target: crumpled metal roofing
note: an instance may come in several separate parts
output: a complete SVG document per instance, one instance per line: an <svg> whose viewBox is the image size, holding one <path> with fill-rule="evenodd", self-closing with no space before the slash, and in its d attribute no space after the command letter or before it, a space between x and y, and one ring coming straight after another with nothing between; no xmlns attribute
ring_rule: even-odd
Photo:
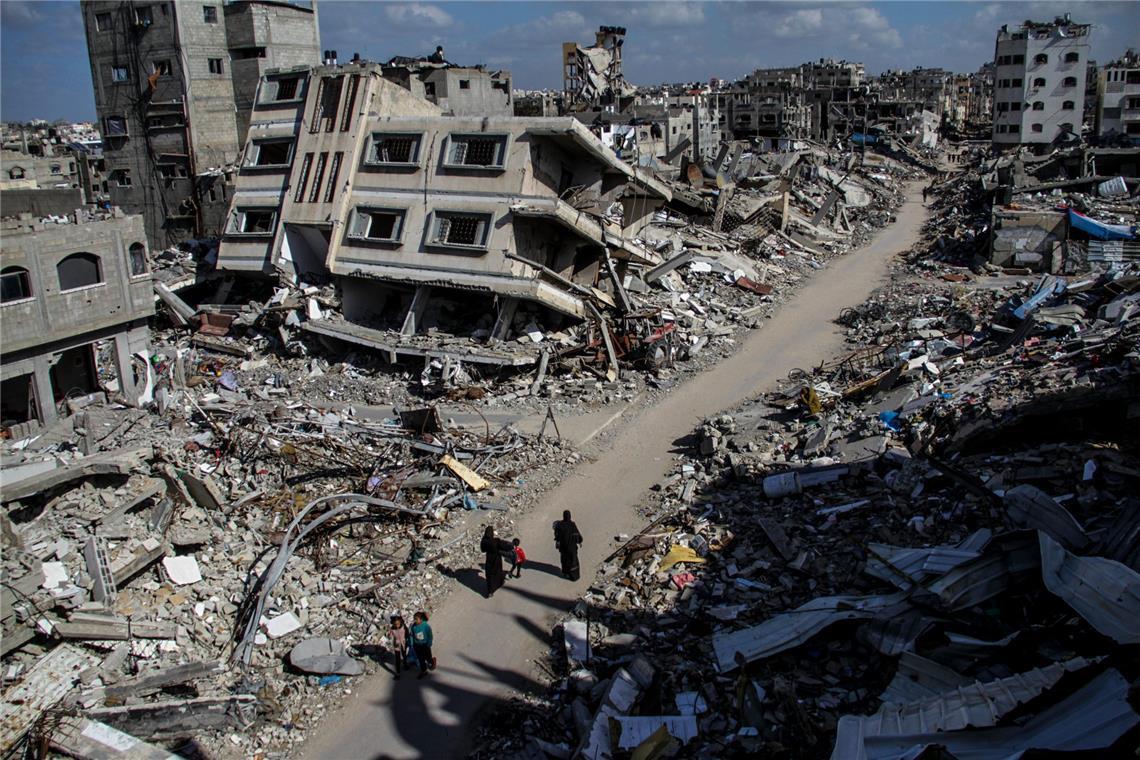
<svg viewBox="0 0 1140 760"><path fill-rule="evenodd" d="M1117 670L1111 668L1062 701L1040 713L1024 725L970 730L888 736L861 736L857 730L848 729L843 747L837 743L832 755L833 760L902 760L929 745L940 745L953 755L964 760L1003 760L1017 758L1031 748L1063 751L1102 750L1109 747L1140 722L1140 718L1127 701L1129 684ZM846 716L839 721L842 732L845 720L861 723L857 716Z"/></svg>
<svg viewBox="0 0 1140 760"><path fill-rule="evenodd" d="M1047 534L1040 532L1039 540L1043 582L1048 590L1062 599L1099 632L1122 644L1140 644L1140 575L1121 563L1101 557L1085 557L1072 554Z"/></svg>
<svg viewBox="0 0 1140 760"><path fill-rule="evenodd" d="M1064 507L1043 491L1031 485L1020 485L1006 491L1003 497L1007 512L1012 522L1017 525L1037 529L1046 533L1072 551L1081 551L1089 545L1090 539L1079 522Z"/></svg>
<svg viewBox="0 0 1140 760"><path fill-rule="evenodd" d="M1003 593L1013 586L1037 573L1040 565L1039 555L1029 532L1025 535L1011 534L994 542L981 557L958 566L931 584L928 589L938 596L946 610L953 612L971 607Z"/></svg>
<svg viewBox="0 0 1140 760"><path fill-rule="evenodd" d="M929 578L943 575L958 566L979 556L979 551L964 550L948 546L940 546L924 548L901 548L884 544L870 543L867 549L875 556L869 556L864 568L867 574L893 584L905 590L911 588L914 583L920 583Z"/></svg>
<svg viewBox="0 0 1140 760"><path fill-rule="evenodd" d="M972 679L947 666L912 652L903 652L900 657L895 676L879 697L885 702L905 703L939 695L960 686L970 684Z"/></svg>
<svg viewBox="0 0 1140 760"><path fill-rule="evenodd" d="M1007 713L1051 688L1068 672L1078 671L1098 662L1100 658L1090 660L1080 657L988 682L978 682L958 687L935 696L904 704L887 703L871 716L845 716L840 722L835 745L836 750L850 746L853 737L890 736L954 731L970 727L980 728L993 726Z"/></svg>
<svg viewBox="0 0 1140 760"><path fill-rule="evenodd" d="M748 661L765 658L803 643L829 626L844 620L873 618L879 616L891 616L909 609L906 592L900 592L892 595L870 596L838 596L813 599L792 611L775 616L758 625L734 631L722 631L714 634L712 643L720 672L726 672L737 668L735 655L738 651Z"/></svg>

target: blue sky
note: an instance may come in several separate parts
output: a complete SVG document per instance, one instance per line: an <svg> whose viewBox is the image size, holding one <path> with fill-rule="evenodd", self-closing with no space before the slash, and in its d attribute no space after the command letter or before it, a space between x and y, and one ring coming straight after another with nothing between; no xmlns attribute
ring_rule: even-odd
<svg viewBox="0 0 1140 760"><path fill-rule="evenodd" d="M516 88L561 87L560 42L573 40L592 43L592 31L602 24L625 26L628 31L624 53L627 79L637 84L741 77L756 67L792 65L826 56L865 62L869 72L922 65L971 72L992 57L995 30L1003 23L1015 24L1027 19L1045 21L1068 10L1076 21L1093 24L1093 59L1106 61L1140 44L1140 2L851 2L620 2L358 2L319 0L322 49L336 49L344 60L354 52L374 60L386 60L394 55L425 55L442 43L451 62L511 69ZM78 1L0 0L0 120L95 118L91 79Z"/></svg>

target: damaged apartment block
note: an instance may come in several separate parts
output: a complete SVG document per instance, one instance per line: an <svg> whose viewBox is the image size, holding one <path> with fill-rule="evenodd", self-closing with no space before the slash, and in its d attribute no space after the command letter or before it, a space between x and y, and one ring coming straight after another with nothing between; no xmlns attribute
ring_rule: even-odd
<svg viewBox="0 0 1140 760"><path fill-rule="evenodd" d="M495 366L525 366L540 362L539 348L525 335L591 320L603 323L603 312L631 310L622 283L632 268L660 265L660 254L641 245L635 237L672 194L664 183L620 160L579 122L571 118L484 118L443 116L438 107L387 80L379 64L357 63L274 72L262 81L218 265L229 270L284 275L295 283L336 284L341 298L341 315L310 309L304 330L376 350L393 362L399 357L452 360ZM282 88L305 95L284 100L276 96ZM602 328L607 347L612 337Z"/></svg>
<svg viewBox="0 0 1140 760"><path fill-rule="evenodd" d="M137 406L149 393L148 319L154 312L152 284L141 216L122 216L118 209L102 218L86 219L87 213L79 211L81 224L44 224L30 219L30 214L3 220L3 248L0 261L2 283L0 375L3 381L0 402L4 426L27 424L26 433L56 421L63 407L79 408L103 387L119 388L124 401ZM97 361L97 353L109 352L108 361ZM117 378L99 377L112 368Z"/></svg>

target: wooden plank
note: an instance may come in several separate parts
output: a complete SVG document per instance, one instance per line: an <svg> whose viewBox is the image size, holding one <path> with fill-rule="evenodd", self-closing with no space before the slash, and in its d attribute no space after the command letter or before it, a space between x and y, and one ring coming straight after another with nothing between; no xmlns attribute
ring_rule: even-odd
<svg viewBox="0 0 1140 760"><path fill-rule="evenodd" d="M445 455L441 458L440 463L448 468L462 480L475 492L481 491L489 487L490 483L473 470L466 466L450 455Z"/></svg>

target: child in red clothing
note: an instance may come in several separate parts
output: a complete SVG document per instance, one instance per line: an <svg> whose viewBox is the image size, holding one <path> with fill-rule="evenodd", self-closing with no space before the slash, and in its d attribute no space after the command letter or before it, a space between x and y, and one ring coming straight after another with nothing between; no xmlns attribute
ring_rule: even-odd
<svg viewBox="0 0 1140 760"><path fill-rule="evenodd" d="M513 550L511 575L514 577L521 577L521 568L526 559L526 555L520 544L520 540L516 537L513 541Z"/></svg>

